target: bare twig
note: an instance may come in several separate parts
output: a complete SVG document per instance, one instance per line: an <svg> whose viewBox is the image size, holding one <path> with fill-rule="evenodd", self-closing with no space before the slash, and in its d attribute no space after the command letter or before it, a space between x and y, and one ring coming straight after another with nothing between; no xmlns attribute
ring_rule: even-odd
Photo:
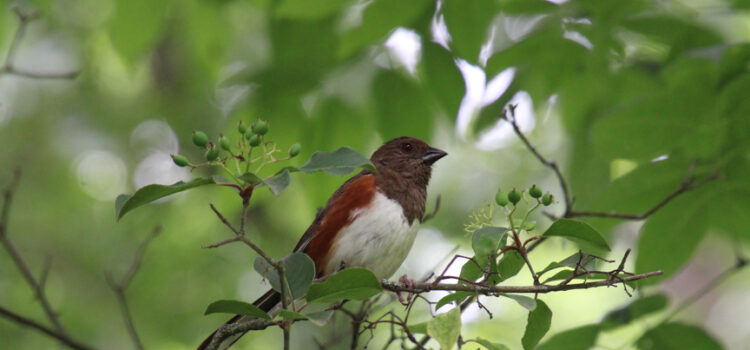
<svg viewBox="0 0 750 350"><path fill-rule="evenodd" d="M135 328L127 303L125 295L125 291L131 282L133 277L140 267L142 259L146 249L151 241L161 232L161 226L156 226L151 233L139 246L136 252L131 266L119 282L115 282L110 273L106 275L107 282L116 295L120 310L129 335L136 349L143 350L143 346Z"/></svg>
<svg viewBox="0 0 750 350"><path fill-rule="evenodd" d="M43 73L28 71L17 68L14 64L15 58L19 44L25 35L28 24L39 17L39 12L33 11L26 13L16 6L13 10L18 20L18 26L7 51L4 62L0 66L0 75L5 74L14 75L34 79L71 79L76 77L80 71L74 71L58 73Z"/></svg>
<svg viewBox="0 0 750 350"><path fill-rule="evenodd" d="M67 332L59 321L57 315L52 308L41 285L36 279L25 261L8 236L7 232L9 211L11 206L14 193L18 185L21 174L20 168L16 168L10 186L3 192L4 201L3 206L0 212L0 241L7 251L29 285L42 306L45 314L54 327L57 332L67 337Z"/></svg>
<svg viewBox="0 0 750 350"><path fill-rule="evenodd" d="M91 350L93 349L72 339L66 335L55 330L51 329L32 320L11 311L1 306L0 307L0 316L4 317L16 323L43 333L48 336L56 339L69 348L79 350Z"/></svg>
<svg viewBox="0 0 750 350"><path fill-rule="evenodd" d="M436 199L435 205L433 211L423 216L420 222L423 223L430 220L434 218L438 211L439 211L441 202L441 197L439 194Z"/></svg>

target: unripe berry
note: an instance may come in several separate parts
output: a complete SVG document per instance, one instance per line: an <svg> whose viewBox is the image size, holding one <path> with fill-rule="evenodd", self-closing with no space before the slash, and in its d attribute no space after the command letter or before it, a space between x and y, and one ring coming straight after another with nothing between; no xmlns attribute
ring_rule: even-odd
<svg viewBox="0 0 750 350"><path fill-rule="evenodd" d="M238 130L240 134L245 134L246 130L247 130L247 126L240 120L238 126Z"/></svg>
<svg viewBox="0 0 750 350"><path fill-rule="evenodd" d="M301 144L299 142L294 144L289 148L289 154L290 158L292 158L296 156L300 153L301 148Z"/></svg>
<svg viewBox="0 0 750 350"><path fill-rule="evenodd" d="M521 194L514 188L509 194L508 192L507 199L514 205L516 205L521 199Z"/></svg>
<svg viewBox="0 0 750 350"><path fill-rule="evenodd" d="M181 155L173 155L175 154L171 155L171 156L175 164L181 167L184 167L189 165L189 163L186 157Z"/></svg>
<svg viewBox="0 0 750 350"><path fill-rule="evenodd" d="M549 206L553 201L553 196L549 193L545 193L542 198L542 204L546 206Z"/></svg>
<svg viewBox="0 0 750 350"><path fill-rule="evenodd" d="M230 142L229 138L223 135L220 135L219 140L219 144L221 148L222 149L226 151L230 151Z"/></svg>
<svg viewBox="0 0 750 350"><path fill-rule="evenodd" d="M256 147L260 145L261 141L261 140L260 136L256 134L252 134L248 141L249 141L249 145L252 147ZM249 133L245 135L250 135L250 133Z"/></svg>
<svg viewBox="0 0 750 350"><path fill-rule="evenodd" d="M217 159L219 155L219 150L215 148L213 144L209 142L208 147L208 148L206 152L205 157L207 161L213 161Z"/></svg>
<svg viewBox="0 0 750 350"><path fill-rule="evenodd" d="M532 185L532 186L529 190L529 195L534 198L538 198L542 197L542 190L535 186L537 185Z"/></svg>
<svg viewBox="0 0 750 350"><path fill-rule="evenodd" d="M267 121L260 119L253 124L252 129L255 134L261 135L265 135L269 130L269 126Z"/></svg>
<svg viewBox="0 0 750 350"><path fill-rule="evenodd" d="M194 131L193 134L192 139L193 143L197 146L202 147L206 146L207 142L208 142L208 138L207 134L201 131Z"/></svg>
<svg viewBox="0 0 750 350"><path fill-rule="evenodd" d="M505 193L500 189L499 188L496 194L495 199L495 200L498 205L502 207L506 206L509 203L508 200L507 194Z"/></svg>

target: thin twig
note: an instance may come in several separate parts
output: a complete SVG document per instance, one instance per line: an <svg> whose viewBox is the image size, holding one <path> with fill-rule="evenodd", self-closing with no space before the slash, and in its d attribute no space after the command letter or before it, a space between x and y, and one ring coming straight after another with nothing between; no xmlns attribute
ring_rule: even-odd
<svg viewBox="0 0 750 350"><path fill-rule="evenodd" d="M156 226L148 237L141 243L137 249L132 263L129 269L119 282L115 282L110 273L106 275L107 282L114 293L115 293L126 328L135 348L139 350L143 350L144 348L136 330L134 323L127 304L127 300L125 296L125 292L140 266L146 249L150 243L161 231L161 226Z"/></svg>
<svg viewBox="0 0 750 350"><path fill-rule="evenodd" d="M43 73L21 70L14 66L16 53L20 43L24 36L29 23L40 17L38 11L33 11L29 13L24 13L20 8L16 7L13 10L19 22L15 33L12 39L5 57L4 61L0 67L0 75L6 74L35 79L71 79L76 77L80 71L75 71L56 73Z"/></svg>
<svg viewBox="0 0 750 350"><path fill-rule="evenodd" d="M16 168L10 185L6 189L3 194L4 200L3 207L0 213L0 241L7 251L34 293L37 300L39 300L45 314L58 333L67 336L67 332L59 321L57 316L46 297L44 290L36 279L25 261L8 236L7 230L9 213L14 193L20 180L21 172L20 168Z"/></svg>
<svg viewBox="0 0 750 350"><path fill-rule="evenodd" d="M0 316L4 317L16 323L38 331L43 333L50 337L54 338L61 342L64 345L72 349L81 350L93 350L88 346L80 343L72 339L65 334L64 334L40 324L33 320L27 318L11 311L1 306L0 307Z"/></svg>
<svg viewBox="0 0 750 350"><path fill-rule="evenodd" d="M433 211L423 216L420 222L423 223L430 220L434 218L438 211L439 211L441 202L441 197L439 194L436 199L435 205Z"/></svg>

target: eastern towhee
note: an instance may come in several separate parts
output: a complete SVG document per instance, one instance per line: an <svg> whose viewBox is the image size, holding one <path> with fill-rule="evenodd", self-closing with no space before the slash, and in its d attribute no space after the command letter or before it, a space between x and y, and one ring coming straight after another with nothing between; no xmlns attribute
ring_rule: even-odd
<svg viewBox="0 0 750 350"><path fill-rule="evenodd" d="M427 193L426 189L431 176L431 166L448 153L432 147L419 139L408 137L401 137L389 141L376 150L370 159L377 171L364 170L347 181L334 193L301 238L294 250L308 254L315 263L317 277L323 277L336 272L343 267L363 267L372 270L379 279L390 277L402 264L411 248L420 222L424 214ZM270 290L253 303L268 313L280 303L280 293ZM241 335L226 340L220 348L226 349L238 339ZM211 342L214 332L197 349L205 349ZM242 316L236 316L226 323L240 322Z"/></svg>

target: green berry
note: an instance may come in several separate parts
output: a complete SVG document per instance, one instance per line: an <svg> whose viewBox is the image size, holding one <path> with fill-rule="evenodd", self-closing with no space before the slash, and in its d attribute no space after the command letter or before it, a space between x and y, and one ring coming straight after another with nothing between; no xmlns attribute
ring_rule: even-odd
<svg viewBox="0 0 750 350"><path fill-rule="evenodd" d="M223 135L220 135L219 140L219 144L221 148L222 149L229 152L231 147L229 138Z"/></svg>
<svg viewBox="0 0 750 350"><path fill-rule="evenodd" d="M497 194L496 192L495 200L498 205L502 207L506 206L509 203L507 197L506 193L505 193L500 189L498 189Z"/></svg>
<svg viewBox="0 0 750 350"><path fill-rule="evenodd" d="M247 130L247 126L240 120L238 126L238 130L240 134L245 134L246 130Z"/></svg>
<svg viewBox="0 0 750 350"><path fill-rule="evenodd" d="M250 138L249 139L249 145L252 147L256 147L260 145L261 141L261 140L260 136L256 134L252 134ZM245 135L250 135L249 133Z"/></svg>
<svg viewBox="0 0 750 350"><path fill-rule="evenodd" d="M208 137L207 134L201 131L193 131L193 133L192 140L195 145L201 147L205 147L208 141Z"/></svg>
<svg viewBox="0 0 750 350"><path fill-rule="evenodd" d="M269 127L268 122L261 119L259 119L253 124L252 129L254 133L260 135L264 135L269 131Z"/></svg>
<svg viewBox="0 0 750 350"><path fill-rule="evenodd" d="M542 198L542 204L546 206L549 206L553 201L553 196L549 193L545 193Z"/></svg>
<svg viewBox="0 0 750 350"><path fill-rule="evenodd" d="M515 205L521 200L521 194L514 188L507 196L508 201Z"/></svg>
<svg viewBox="0 0 750 350"><path fill-rule="evenodd" d="M289 154L290 158L292 158L296 156L300 153L301 148L301 144L299 142L294 144L289 148Z"/></svg>
<svg viewBox="0 0 750 350"><path fill-rule="evenodd" d="M212 146L214 145L212 144L211 143L205 154L205 157L207 161L213 161L217 159L219 155L219 150Z"/></svg>
<svg viewBox="0 0 750 350"><path fill-rule="evenodd" d="M188 160L185 156L179 155L173 155L175 154L171 155L171 156L175 164L181 167L184 167L189 165L189 161Z"/></svg>
<svg viewBox="0 0 750 350"><path fill-rule="evenodd" d="M537 185L532 185L532 186L529 190L529 195L534 198L538 198L542 197L542 190L535 186Z"/></svg>

